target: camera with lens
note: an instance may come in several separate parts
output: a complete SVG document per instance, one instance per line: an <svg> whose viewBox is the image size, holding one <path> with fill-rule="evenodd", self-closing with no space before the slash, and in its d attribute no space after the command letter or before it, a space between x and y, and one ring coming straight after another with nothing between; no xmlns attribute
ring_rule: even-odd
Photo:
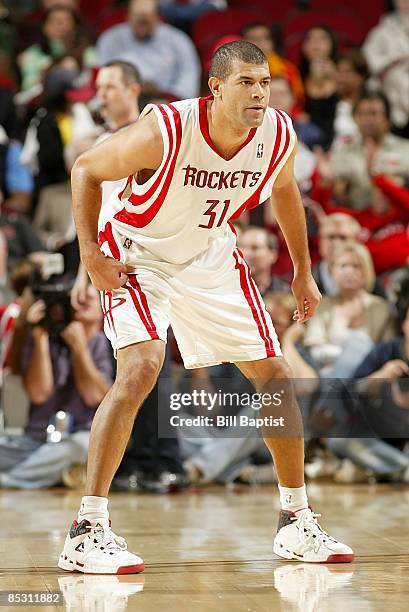
<svg viewBox="0 0 409 612"><path fill-rule="evenodd" d="M64 269L63 258L60 254L47 254L42 263L36 266L33 272L31 287L35 300L42 300L45 304L45 315L43 319L40 323L48 332L51 339L62 341L60 334L63 330L73 319L73 310L71 305L70 296L72 285L62 274Z"/></svg>

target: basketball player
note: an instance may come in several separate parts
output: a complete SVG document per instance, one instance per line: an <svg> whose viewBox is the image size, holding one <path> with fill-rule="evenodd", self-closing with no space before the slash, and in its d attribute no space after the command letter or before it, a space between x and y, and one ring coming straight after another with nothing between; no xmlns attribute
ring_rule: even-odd
<svg viewBox="0 0 409 612"><path fill-rule="evenodd" d="M265 441L273 457L278 478L281 504L278 532L274 540L274 552L283 558L309 562L352 562L353 550L324 533L309 506L304 483L302 422L296 402L291 392L291 373L282 355L275 331L228 223L245 209L266 200L271 194L275 214L285 237L294 265L293 291L298 307L293 317L302 322L313 316L321 298L311 274L303 206L293 174L296 136L287 114L267 108L269 95L269 68L264 54L254 44L236 40L219 48L212 59L209 82L212 97L146 107L137 123L85 153L77 160L72 173L73 203L82 260L94 285L102 291L102 303L107 315L105 327L117 356L117 379L95 414L90 437L86 492L76 521L72 524L58 563L60 568L88 573L132 573L144 570L143 559L127 551L125 540L115 535L110 527L107 498L111 481L124 452L138 408L154 385L162 364L167 327L171 324L187 369L234 361L245 376L256 381L257 391L267 391L276 377L288 390L285 408L285 421L296 425L294 437L265 437ZM100 183L116 180L129 175L126 188L113 194L109 205L100 212Z"/></svg>

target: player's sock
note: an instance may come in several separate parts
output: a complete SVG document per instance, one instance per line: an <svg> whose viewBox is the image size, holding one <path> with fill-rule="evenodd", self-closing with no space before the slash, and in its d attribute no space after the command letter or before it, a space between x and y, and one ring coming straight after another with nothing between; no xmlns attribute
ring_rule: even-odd
<svg viewBox="0 0 409 612"><path fill-rule="evenodd" d="M301 487L297 488L292 488L284 487L278 484L280 495L280 501L282 510L285 510L293 512L306 508L308 508L308 502L305 484Z"/></svg>
<svg viewBox="0 0 409 612"><path fill-rule="evenodd" d="M100 521L109 522L108 502L108 498L104 497L94 496L84 496L81 501L80 509L78 515L78 523L85 519L91 522Z"/></svg>

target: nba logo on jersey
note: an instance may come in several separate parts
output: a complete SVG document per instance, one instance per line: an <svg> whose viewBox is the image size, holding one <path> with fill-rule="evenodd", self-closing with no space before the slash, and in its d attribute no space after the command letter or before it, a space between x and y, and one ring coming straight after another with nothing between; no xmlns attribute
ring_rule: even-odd
<svg viewBox="0 0 409 612"><path fill-rule="evenodd" d="M123 245L125 249L130 249L132 245L132 240L130 238L126 238L124 241Z"/></svg>
<svg viewBox="0 0 409 612"><path fill-rule="evenodd" d="M264 147L263 143L259 143L257 146L256 156L257 158L261 158L263 157L263 153Z"/></svg>

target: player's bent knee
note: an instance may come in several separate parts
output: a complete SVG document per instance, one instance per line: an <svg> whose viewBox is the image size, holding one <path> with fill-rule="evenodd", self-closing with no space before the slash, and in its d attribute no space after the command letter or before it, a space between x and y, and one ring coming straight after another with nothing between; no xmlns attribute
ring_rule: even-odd
<svg viewBox="0 0 409 612"><path fill-rule="evenodd" d="M129 368L123 368L117 372L117 376L114 384L114 388L116 396L121 398L123 404L135 405L135 401L145 397L151 391L155 384L161 368L162 362L158 357L153 356L141 359L134 363L130 364Z"/></svg>
<svg viewBox="0 0 409 612"><path fill-rule="evenodd" d="M293 375L290 367L286 360L282 357L278 357L271 359L271 376L274 378L287 379L291 379Z"/></svg>

